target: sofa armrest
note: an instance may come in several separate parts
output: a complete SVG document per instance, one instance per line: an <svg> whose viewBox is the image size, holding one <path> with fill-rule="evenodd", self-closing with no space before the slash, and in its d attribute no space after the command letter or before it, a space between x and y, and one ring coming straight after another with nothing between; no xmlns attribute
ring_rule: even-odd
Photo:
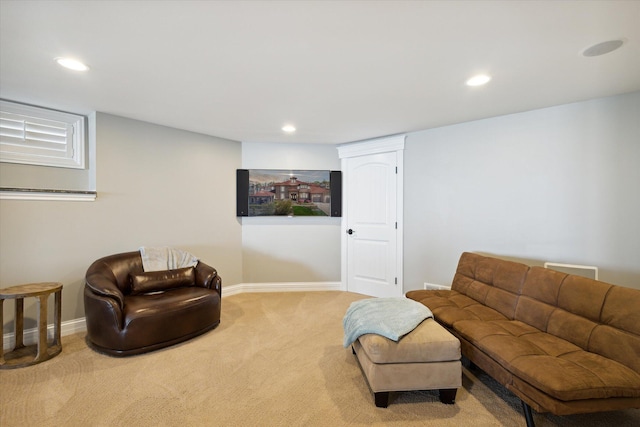
<svg viewBox="0 0 640 427"><path fill-rule="evenodd" d="M216 291L221 296L221 279L218 275L216 269L200 261L195 268L195 282L196 286L208 288Z"/></svg>

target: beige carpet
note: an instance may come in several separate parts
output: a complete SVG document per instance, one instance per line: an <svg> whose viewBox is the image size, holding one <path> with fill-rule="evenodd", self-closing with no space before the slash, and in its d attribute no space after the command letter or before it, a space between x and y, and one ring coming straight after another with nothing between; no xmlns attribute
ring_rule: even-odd
<svg viewBox="0 0 640 427"><path fill-rule="evenodd" d="M86 347L84 333L63 337L63 352L52 360L27 368L0 371L0 423L1 427L26 426L357 426L525 426L520 402L480 370L463 370L463 388L458 390L456 405L442 405L436 391L395 393L388 409L375 408L371 394L351 350L342 347L342 318L349 304L364 296L343 292L244 293L223 298L222 322L218 328L189 342L149 354L125 358L115 358L99 354ZM619 412L563 417L535 414L536 426L640 426L640 410L628 410Z"/></svg>

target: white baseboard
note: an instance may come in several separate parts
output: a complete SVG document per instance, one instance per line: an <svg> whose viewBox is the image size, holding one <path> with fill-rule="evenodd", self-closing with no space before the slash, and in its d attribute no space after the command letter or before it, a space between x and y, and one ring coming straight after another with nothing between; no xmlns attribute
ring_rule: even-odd
<svg viewBox="0 0 640 427"><path fill-rule="evenodd" d="M283 283L244 283L223 287L222 292L223 298L242 293L257 292L285 292L308 291L338 291L343 290L341 282L287 282ZM61 335L64 336L80 332L86 331L86 326L85 317L61 322ZM37 327L23 331L23 343L27 345L37 344L38 334ZM12 349L15 343L15 338L14 333L8 333L3 335L3 349ZM53 340L53 323L48 326L48 336L49 340Z"/></svg>
<svg viewBox="0 0 640 427"><path fill-rule="evenodd" d="M61 336L70 335L79 332L86 331L86 326L85 317L62 322L61 323ZM30 345L37 344L38 336L38 329L36 328L25 329L23 333L23 345ZM8 333L3 335L3 347L5 350L12 349L15 344L15 333ZM52 340L54 336L54 324L49 324L47 328L47 335L49 340Z"/></svg>
<svg viewBox="0 0 640 427"><path fill-rule="evenodd" d="M309 291L338 291L343 290L341 282L287 282L283 283L243 283L221 288L223 297L230 296L242 293L248 293L253 292L257 293L264 292L286 292Z"/></svg>

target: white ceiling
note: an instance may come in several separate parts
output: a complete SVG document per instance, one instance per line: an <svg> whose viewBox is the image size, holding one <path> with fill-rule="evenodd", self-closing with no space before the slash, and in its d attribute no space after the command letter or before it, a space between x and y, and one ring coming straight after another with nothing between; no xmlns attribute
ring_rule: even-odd
<svg viewBox="0 0 640 427"><path fill-rule="evenodd" d="M0 1L0 94L2 98L84 114L95 110L239 141L262 142L343 143L640 90L640 1L121 1ZM618 50L600 57L584 58L580 52L593 44L623 37L627 42ZM63 69L53 62L53 57L72 56L85 61L92 69L84 74ZM478 71L492 74L493 79L486 87L468 88L463 82ZM299 129L292 135L285 135L280 128L290 122Z"/></svg>

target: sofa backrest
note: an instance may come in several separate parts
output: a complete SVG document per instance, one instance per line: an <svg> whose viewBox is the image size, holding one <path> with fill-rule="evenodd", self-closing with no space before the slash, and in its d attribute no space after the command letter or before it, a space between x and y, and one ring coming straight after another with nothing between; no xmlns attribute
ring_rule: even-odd
<svg viewBox="0 0 640 427"><path fill-rule="evenodd" d="M640 290L618 286L599 281L536 266L530 267L524 264L466 252L461 255L452 285L453 289L499 312L509 319L522 321L540 330L566 340L586 350L619 362L640 373Z"/></svg>
<svg viewBox="0 0 640 427"><path fill-rule="evenodd" d="M515 318L540 330L562 338L586 350L620 362L640 373L640 290L622 287L591 279L539 267L531 267L522 286L521 295L517 300Z"/></svg>
<svg viewBox="0 0 640 427"><path fill-rule="evenodd" d="M464 294L480 303L492 308L499 312L509 319L513 319L519 294L530 267L524 264L484 256L468 252L464 252L461 256L452 285L452 289Z"/></svg>
<svg viewBox="0 0 640 427"><path fill-rule="evenodd" d="M589 345L589 350L605 355L630 367L640 374L640 290L613 285L607 295L600 316L601 325L594 330Z"/></svg>

